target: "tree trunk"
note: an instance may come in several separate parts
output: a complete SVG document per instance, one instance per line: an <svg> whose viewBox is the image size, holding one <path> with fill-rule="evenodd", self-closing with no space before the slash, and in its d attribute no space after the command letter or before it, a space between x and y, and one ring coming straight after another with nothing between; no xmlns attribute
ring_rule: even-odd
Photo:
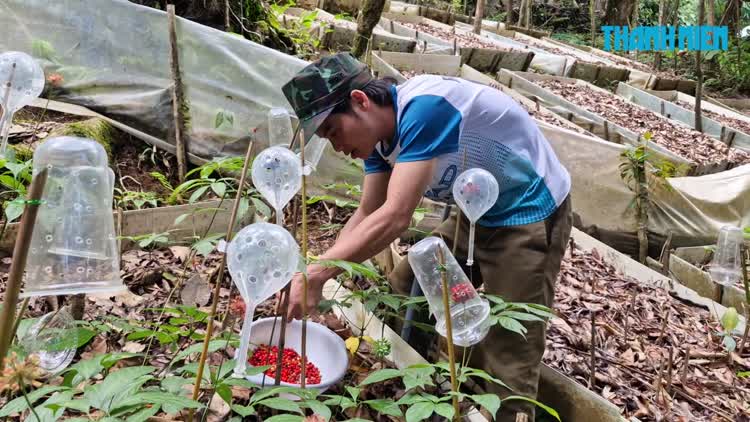
<svg viewBox="0 0 750 422"><path fill-rule="evenodd" d="M607 4L604 19L606 25L625 26L629 24L629 20L633 13L633 9L636 4L636 0L630 0L616 1L610 0Z"/></svg>
<svg viewBox="0 0 750 422"><path fill-rule="evenodd" d="M517 26L522 27L524 26L526 9L526 2L529 0L521 0L521 2L519 8L519 15L518 19Z"/></svg>
<svg viewBox="0 0 750 422"><path fill-rule="evenodd" d="M506 25L511 25L513 20L512 21L513 15L513 0L505 0L506 13L506 17L505 21Z"/></svg>
<svg viewBox="0 0 750 422"><path fill-rule="evenodd" d="M525 24L525 28L527 29L531 28L532 16L532 12L533 0L526 0L526 12L525 16L526 18Z"/></svg>
<svg viewBox="0 0 750 422"><path fill-rule="evenodd" d="M713 0L706 0L706 21L707 25L711 26L715 26L715 1Z"/></svg>
<svg viewBox="0 0 750 422"><path fill-rule="evenodd" d="M675 0L674 10L673 25L675 28L675 33L678 34L679 20L679 14L680 0ZM678 61L678 54L679 46L675 43L674 56L674 72L677 73Z"/></svg>
<svg viewBox="0 0 750 422"><path fill-rule="evenodd" d="M385 0L365 0L361 11L358 17L357 37L354 43L352 53L355 57L360 58L365 54L374 28L380 19L385 4Z"/></svg>
<svg viewBox="0 0 750 422"><path fill-rule="evenodd" d="M666 5L666 0L660 0L659 5L659 22L660 27L665 25ZM654 57L654 65L656 70L659 71L661 68L662 54L660 50L657 50Z"/></svg>
<svg viewBox="0 0 750 422"><path fill-rule="evenodd" d="M484 15L485 4L485 0L477 0L476 12L475 12L473 32L477 34L481 34L482 22Z"/></svg>
<svg viewBox="0 0 750 422"><path fill-rule="evenodd" d="M700 132L702 132L702 118L701 107L702 91L703 77L701 57L701 50L696 48L696 75L697 79L695 101L695 129ZM698 24L699 26L703 24L705 11L705 5L703 0L698 0ZM699 40L698 45L701 45L700 34L699 30Z"/></svg>
<svg viewBox="0 0 750 422"><path fill-rule="evenodd" d="M591 27L591 35L590 33L591 45L592 47L596 48L596 0L589 0L589 8Z"/></svg>

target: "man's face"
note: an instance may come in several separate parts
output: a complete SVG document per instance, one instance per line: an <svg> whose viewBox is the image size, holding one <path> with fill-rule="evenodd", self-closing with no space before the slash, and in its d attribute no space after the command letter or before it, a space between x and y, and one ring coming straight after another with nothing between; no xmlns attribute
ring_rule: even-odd
<svg viewBox="0 0 750 422"><path fill-rule="evenodd" d="M371 109L373 105L363 92L361 96L354 93L362 91L354 91L351 98L351 110L344 113L331 114L318 129L316 133L319 137L326 138L330 141L336 151L341 152L354 158L365 159L369 157L379 140L377 136L378 131L374 130L376 123Z"/></svg>

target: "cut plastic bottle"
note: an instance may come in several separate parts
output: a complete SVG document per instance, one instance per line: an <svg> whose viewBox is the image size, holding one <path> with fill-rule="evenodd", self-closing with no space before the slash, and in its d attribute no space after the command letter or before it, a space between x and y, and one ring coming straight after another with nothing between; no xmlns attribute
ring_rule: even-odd
<svg viewBox="0 0 750 422"><path fill-rule="evenodd" d="M327 144L327 140L316 136L313 136L309 142L305 146L305 163L303 169L304 176L309 176L312 172L316 170L323 153ZM296 155L300 157L300 152Z"/></svg>
<svg viewBox="0 0 750 422"><path fill-rule="evenodd" d="M251 175L254 186L276 211L276 223L281 225L283 221L283 208L297 192L301 188L302 178L302 168L299 158L288 148L280 146L274 146L263 150L255 159L252 164Z"/></svg>
<svg viewBox="0 0 750 422"><path fill-rule="evenodd" d="M236 353L234 375L240 377L245 376L249 343L254 312L258 305L282 289L291 279L300 266L301 258L298 245L290 233L279 225L260 222L249 225L238 232L227 247L227 267L233 280L245 302L246 308L241 335L240 346Z"/></svg>
<svg viewBox="0 0 750 422"><path fill-rule="evenodd" d="M709 269L709 273L714 281L725 286L730 286L740 279L743 262L741 254L741 247L744 241L743 231L739 228L734 226L726 225L720 229L715 252Z"/></svg>
<svg viewBox="0 0 750 422"><path fill-rule="evenodd" d="M0 54L0 109L2 113L0 120L0 135L2 139L0 146L0 155L6 156L7 142L14 113L33 102L41 93L45 84L44 72L41 67L32 57L25 53L13 51Z"/></svg>
<svg viewBox="0 0 750 422"><path fill-rule="evenodd" d="M268 115L269 139L269 146L289 146L293 136L293 131L290 113L286 109L279 107L274 107L269 110Z"/></svg>
<svg viewBox="0 0 750 422"><path fill-rule="evenodd" d="M486 336L490 328L489 323L490 306L487 300L480 297L443 240L437 237L431 236L422 240L410 248L408 254L409 263L421 288L427 300L430 311L436 319L436 329L439 334L446 338L446 319L443 300L442 273L444 269L447 279L453 339L454 344L465 347L479 343ZM440 264L439 250L442 250L444 266Z"/></svg>
<svg viewBox="0 0 750 422"><path fill-rule="evenodd" d="M39 359L39 367L50 375L59 373L70 364L75 356L78 337L75 321L66 308L61 308L60 310L51 312L43 316L34 323L20 340L19 343L29 355L35 354Z"/></svg>
<svg viewBox="0 0 750 422"><path fill-rule="evenodd" d="M454 200L459 207L470 222L470 227L467 266L473 265L474 244L475 234L475 223L496 203L499 193L499 187L497 181L493 175L487 171L479 168L472 168L461 173L457 178L453 185L452 191Z"/></svg>
<svg viewBox="0 0 750 422"><path fill-rule="evenodd" d="M115 293L126 289L120 278L119 257L112 208L114 184L114 174L108 165L107 155L103 147L91 139L65 136L48 139L36 149L33 159L33 175L45 168L49 171L32 236L26 268L25 286L21 297L88 293Z"/></svg>

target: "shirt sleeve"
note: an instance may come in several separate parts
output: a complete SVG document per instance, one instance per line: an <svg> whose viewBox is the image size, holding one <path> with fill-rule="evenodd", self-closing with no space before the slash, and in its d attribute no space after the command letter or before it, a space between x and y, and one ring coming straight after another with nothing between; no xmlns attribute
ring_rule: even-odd
<svg viewBox="0 0 750 422"><path fill-rule="evenodd" d="M374 150L370 156L364 160L365 174L378 173L391 171L391 168L388 164L378 152L377 150Z"/></svg>
<svg viewBox="0 0 750 422"><path fill-rule="evenodd" d="M401 150L395 162L408 162L428 160L443 154L458 151L460 128L462 117L460 111L456 108L443 97L434 95L420 95L408 102L402 114L398 129L398 133Z"/></svg>

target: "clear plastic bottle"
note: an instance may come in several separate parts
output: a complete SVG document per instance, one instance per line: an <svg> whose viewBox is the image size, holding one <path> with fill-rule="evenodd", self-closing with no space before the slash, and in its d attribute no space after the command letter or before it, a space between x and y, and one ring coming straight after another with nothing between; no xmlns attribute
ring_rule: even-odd
<svg viewBox="0 0 750 422"><path fill-rule="evenodd" d="M72 361L76 353L77 337L77 329L75 321L66 308L61 308L60 310L51 312L41 317L25 334L19 342L29 356L33 354L39 358L39 367L49 374L55 374L65 369Z"/></svg>
<svg viewBox="0 0 750 422"><path fill-rule="evenodd" d="M709 273L714 281L725 286L730 286L740 279L741 275L741 267L744 263L741 257L741 248L744 241L743 231L739 228L735 226L726 225L720 230L713 258L709 269Z"/></svg>
<svg viewBox="0 0 750 422"><path fill-rule="evenodd" d="M55 137L43 142L35 152L33 173L38 174L44 167L49 170L32 237L26 268L26 280L22 297L52 295L114 292L125 290L119 272L119 253L116 240L112 207L114 183L114 172L109 168L106 152L101 145L91 139L72 137Z"/></svg>
<svg viewBox="0 0 750 422"><path fill-rule="evenodd" d="M449 292L449 300L453 339L454 344L465 347L473 345L481 341L488 334L490 307L488 301L480 297L443 240L432 236L424 239L409 249L408 256L409 262L429 304L429 309L436 319L436 329L443 337L447 337L443 297L442 279L443 275L440 268L444 268ZM440 264L440 249L444 265Z"/></svg>
<svg viewBox="0 0 750 422"><path fill-rule="evenodd" d="M41 66L28 54L16 51L10 51L0 54L0 136L0 155L5 155L10 128L14 113L30 103L42 93L45 83L44 73Z"/></svg>
<svg viewBox="0 0 750 422"><path fill-rule="evenodd" d="M268 114L269 146L282 146L289 147L291 141L293 136L293 131L290 114L286 109L279 107L274 107L269 110Z"/></svg>

